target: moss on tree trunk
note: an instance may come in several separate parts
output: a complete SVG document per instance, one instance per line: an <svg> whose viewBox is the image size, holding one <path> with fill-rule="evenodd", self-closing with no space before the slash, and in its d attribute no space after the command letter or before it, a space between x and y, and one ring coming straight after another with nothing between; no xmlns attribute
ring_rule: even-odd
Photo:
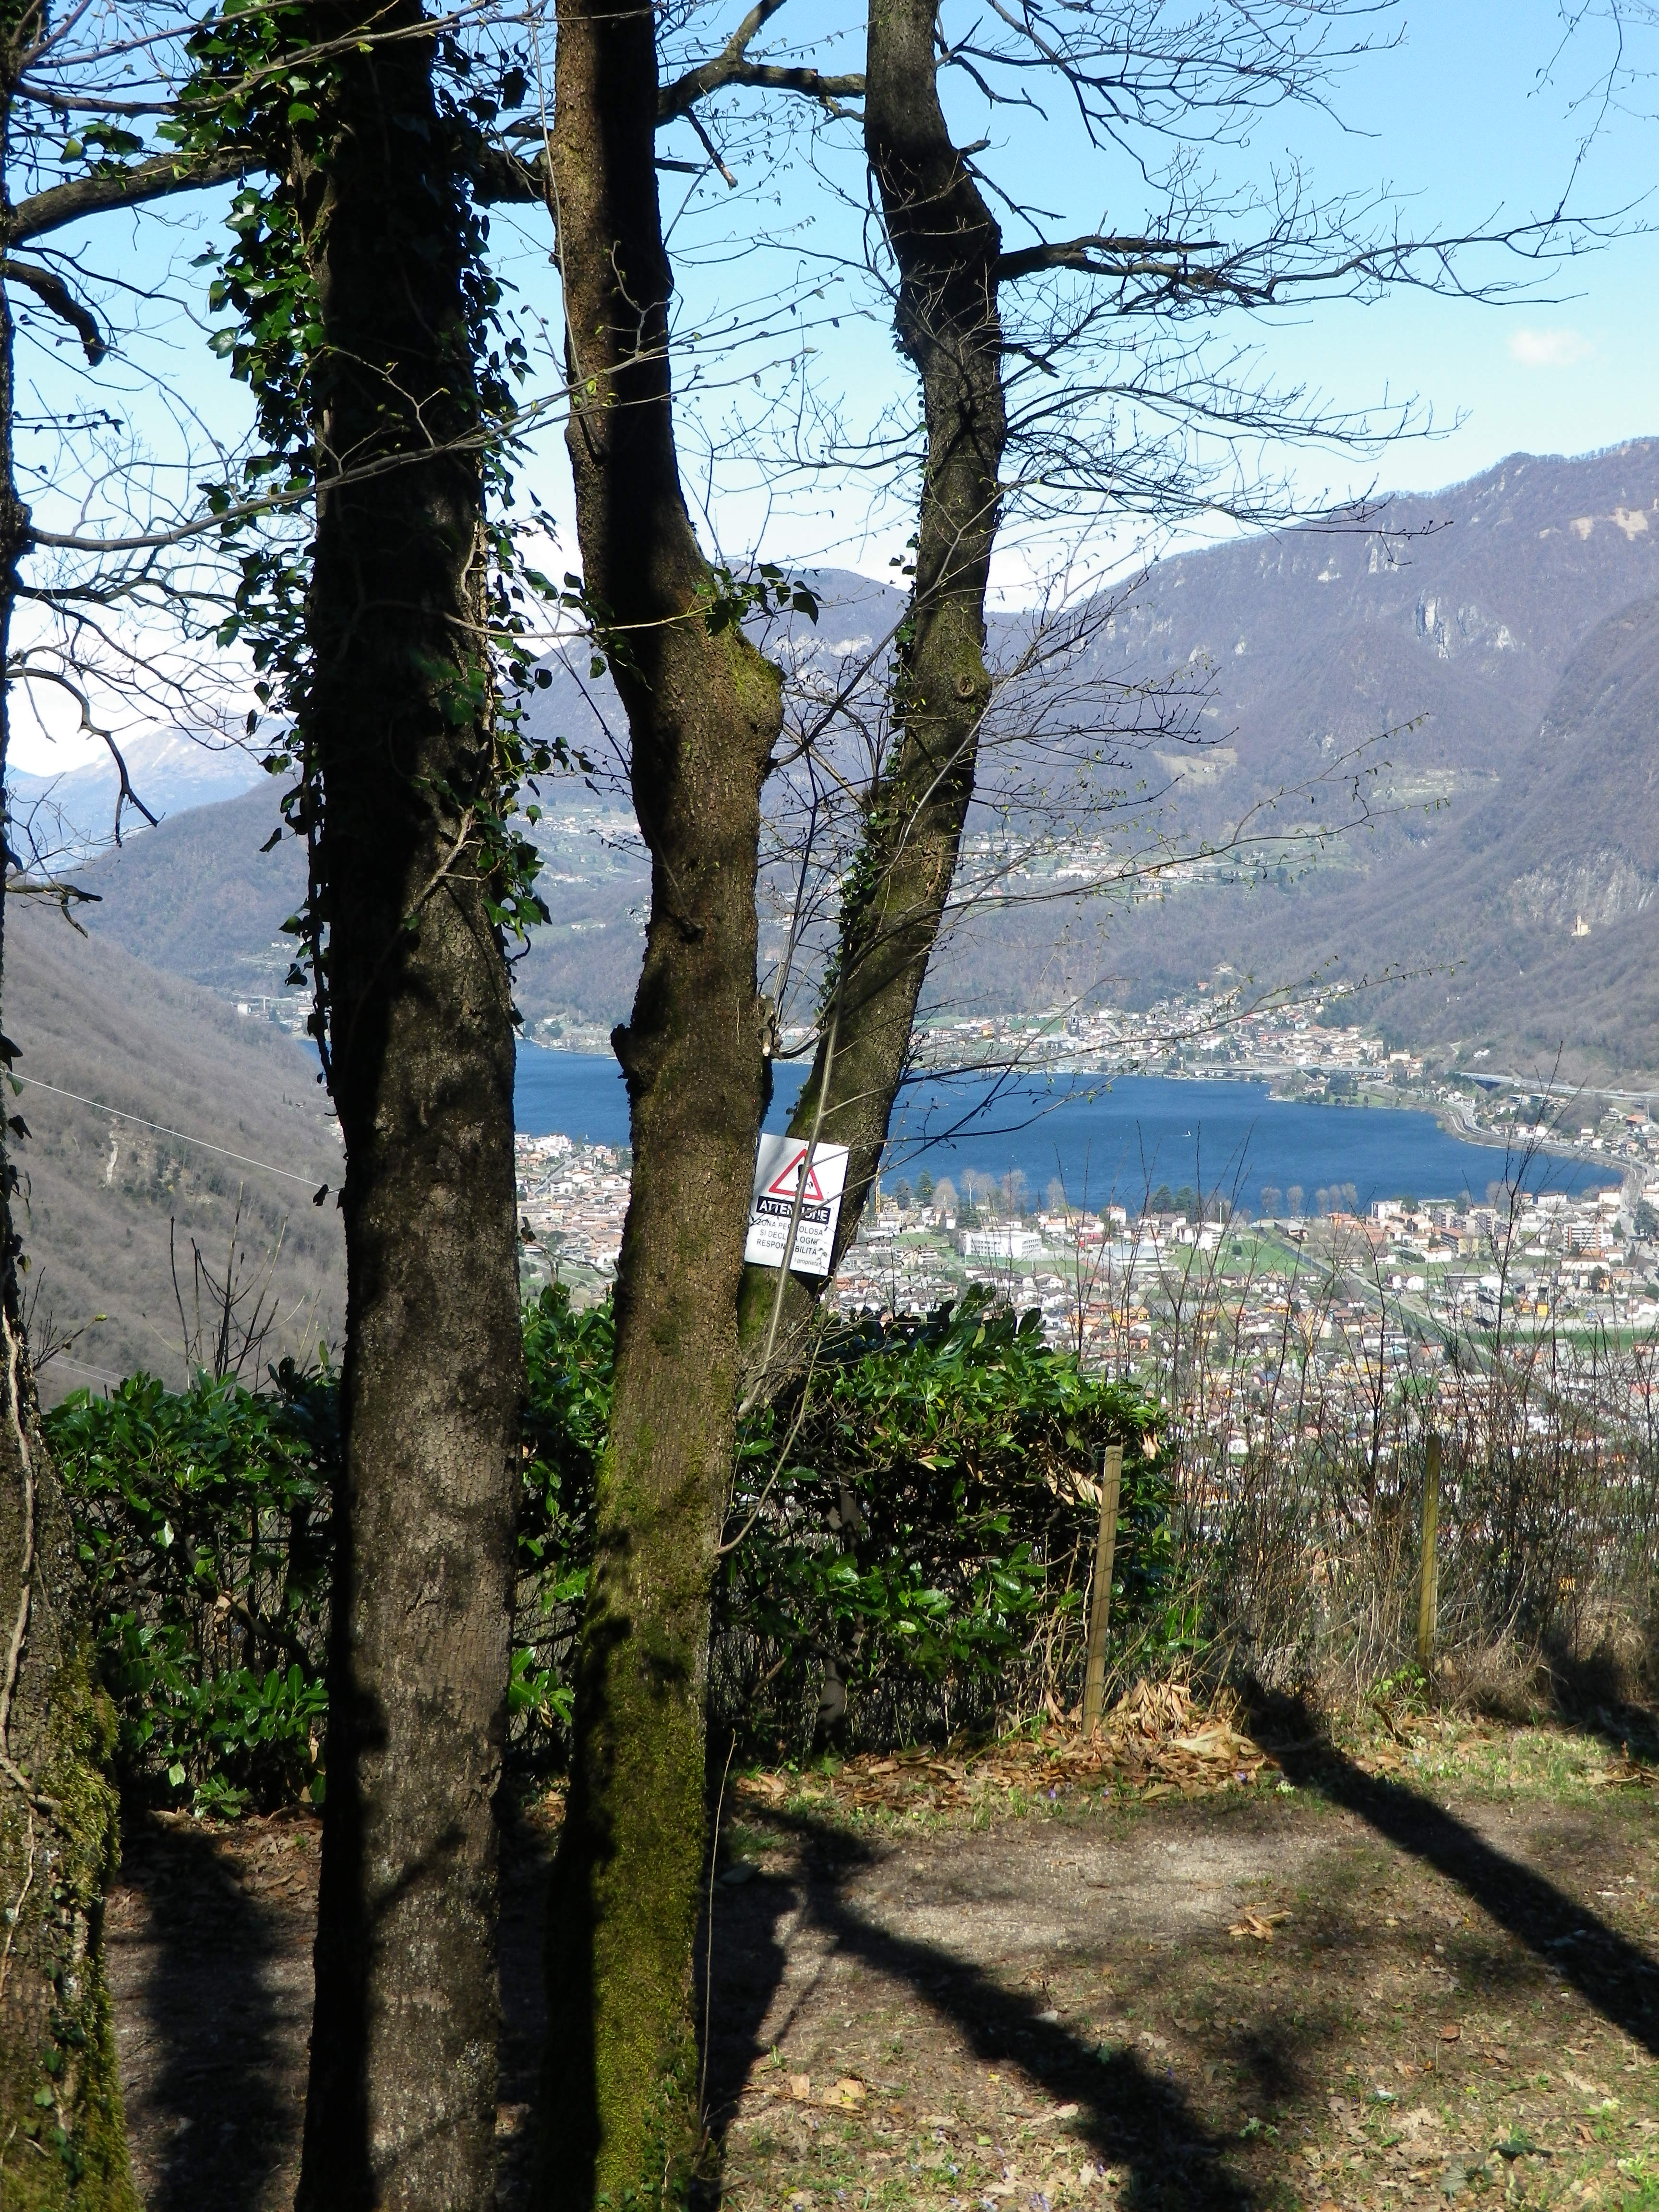
<svg viewBox="0 0 1659 2212"><path fill-rule="evenodd" d="M40 1429L16 1304L15 1270L9 1265L0 1325L3 1407L0 1407L0 2204L23 2212L65 2206L93 2212L137 2212L128 2164L101 1939L104 1893L118 1863L118 1805L109 1776L115 1731L112 1705L95 1680L87 1601L63 1493Z"/></svg>
<svg viewBox="0 0 1659 2212"><path fill-rule="evenodd" d="M586 586L616 625L611 661L629 719L633 799L653 867L646 953L632 1016L613 1041L628 1083L635 1166L617 1280L614 1410L597 1489L595 1569L580 1655L573 1784L553 1879L548 1952L550 2021L539 2200L556 2208L654 2204L679 2192L700 2141L691 1960L705 1851L705 1683L713 1577L730 1480L738 1375L737 1291L766 1075L756 974L759 793L781 723L781 678L732 626L715 633L704 617L712 581L680 495L666 349L669 280L653 170L658 94L653 16L579 0L561 12L551 164L574 408L568 434Z"/></svg>

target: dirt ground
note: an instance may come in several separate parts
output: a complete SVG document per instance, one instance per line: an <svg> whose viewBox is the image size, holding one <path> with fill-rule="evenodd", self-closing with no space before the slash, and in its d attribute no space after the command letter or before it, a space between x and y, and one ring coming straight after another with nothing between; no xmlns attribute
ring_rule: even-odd
<svg viewBox="0 0 1659 2212"><path fill-rule="evenodd" d="M755 1778L736 1791L714 1878L708 2094L730 2212L883 2205L1054 2212L1057 2207L1396 2208L1471 2200L1659 2212L1659 1795L1615 1741L1419 1721L1345 1748L1288 1734L1265 1766L1224 1786L1105 1784L1036 1765L993 1801L929 1781L929 1762L883 1763L884 1790L855 1773ZM151 1818L135 1822L106 1932L128 2118L141 2189L152 2212L264 2212L292 2201L302 2107L318 1833L309 1820L248 1821L228 1830ZM530 1819L511 1841L504 1897L503 2206L519 2203L538 2019L539 1915L547 1826Z"/></svg>

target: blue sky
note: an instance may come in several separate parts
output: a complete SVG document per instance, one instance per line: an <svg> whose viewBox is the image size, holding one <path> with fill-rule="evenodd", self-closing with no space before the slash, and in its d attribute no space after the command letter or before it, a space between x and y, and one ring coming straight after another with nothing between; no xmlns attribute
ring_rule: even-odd
<svg viewBox="0 0 1659 2212"><path fill-rule="evenodd" d="M1659 33L1631 49L1632 82L1579 160L1595 88L1612 58L1610 25L1587 15L1564 46L1561 13L1546 0L1456 4L1409 6L1370 19L1382 49L1358 58L1330 88L1336 114L1283 106L1255 120L1246 143L1200 157L1223 191L1247 191L1296 163L1315 196L1391 197L1406 232L1443 233L1516 222L1553 207L1571 180L1571 206L1583 216L1619 213L1625 235L1540 279L1532 295L1493 306L1402 291L1364 306L1336 301L1231 323L1218 335L1279 386L1302 386L1332 410L1382 409L1413 398L1434 430L1364 454L1287 447L1273 456L1305 507L1369 489L1426 489L1465 478L1516 450L1577 453L1659 430L1651 368L1659 349L1659 86L1641 80L1659 61ZM835 265L858 257L860 183L854 144L820 139L816 167L777 144L747 144L734 124L730 145L741 189L663 176L665 210L687 204L673 231L684 333L719 333L727 315L743 324L745 348L690 347L678 368L688 489L724 551L802 564L827 558L882 574L908 531L908 491L875 501L857 474L798 471L776 478L742 456L736 413L799 390L786 363L810 319L814 391L855 428L915 404L908 373L855 275ZM120 362L78 389L118 407L160 465L198 473L204 437L240 435L246 406L202 343L204 276L187 268L215 221L208 205L110 224L88 239L94 260L155 286ZM1015 197L1048 208L1060 233L1138 221L1149 196L1126 160L1091 150L1060 100L1043 116L985 106L963 79L946 79L957 135L987 136L986 171ZM535 209L495 217L495 237L520 312L546 334L543 392L552 387L557 304L542 213ZM556 421L551 416L524 458L520 478L561 521L568 515L568 474ZM832 68L861 64L857 7L790 0L819 38L818 54ZM23 401L47 412L64 404L64 355L24 352ZM60 726L55 750L33 738L20 717L16 754L23 767L69 766L85 751ZM1010 545L1000 580L1012 597L1029 587L1035 562ZM1097 568L1126 550L1094 519L1084 559ZM1468 262L1473 279L1506 282L1525 273L1500 255ZM681 125L663 150L689 158L697 144ZM734 0L710 9L719 36L739 12ZM805 316L776 313L792 294Z"/></svg>
<svg viewBox="0 0 1659 2212"><path fill-rule="evenodd" d="M1652 376L1659 326L1659 239L1631 234L1545 278L1539 296L1500 306L1465 303L1406 292L1364 307L1328 306L1275 327L1265 340L1276 363L1346 401L1368 404L1382 389L1419 394L1431 406L1440 435L1395 447L1378 471L1389 488L1426 488L1462 479L1516 450L1580 453L1659 428ZM1613 51L1606 23L1589 19L1563 50L1548 82L1540 76L1561 42L1561 15L1554 5L1455 5L1401 11L1401 45L1356 66L1340 97L1350 133L1316 122L1300 134L1318 181L1333 188L1382 184L1401 195L1409 221L1454 229L1548 210L1567 187L1591 108L1571 104L1593 87ZM1573 183L1571 204L1585 216L1625 209L1628 232L1659 222L1659 124L1638 111L1659 103L1659 86L1639 86L1607 117ZM1640 67L1659 60L1650 35L1632 52ZM1499 279L1511 272L1497 256L1475 267ZM1303 470L1310 487L1324 478L1311 461Z"/></svg>

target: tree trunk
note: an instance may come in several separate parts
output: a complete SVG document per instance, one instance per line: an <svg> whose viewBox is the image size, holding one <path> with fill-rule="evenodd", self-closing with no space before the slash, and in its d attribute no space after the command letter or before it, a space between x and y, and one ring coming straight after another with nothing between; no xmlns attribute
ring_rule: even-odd
<svg viewBox="0 0 1659 2212"><path fill-rule="evenodd" d="M118 1802L108 1775L116 1737L113 1706L95 1680L88 1603L64 1496L41 1432L18 1304L15 1243L9 1202L0 1211L8 1256L0 1308L0 2203L27 2212L63 2206L99 2212L138 2212L128 2165L117 2062L102 1957L103 1895L118 1863Z"/></svg>
<svg viewBox="0 0 1659 2212"><path fill-rule="evenodd" d="M307 35L340 42L317 88L321 153L296 158L294 179L322 336L313 373L319 481L350 468L355 480L319 492L307 622L311 667L300 736L323 793L317 900L325 926L331 1085L344 1135L348 1302L314 2022L299 2205L301 2212L494 2206L497 2039L495 1796L504 1742L521 1375L513 1151L514 1018L475 809L495 799L477 398L467 312L468 231L434 115L432 41L417 0L307 10Z"/></svg>
<svg viewBox="0 0 1659 2212"><path fill-rule="evenodd" d="M933 0L870 0L864 132L899 278L896 335L921 380L927 439L909 634L902 642L894 708L900 740L868 805L860 848L844 892L835 965L826 986L821 1043L791 1124L793 1133L850 1146L848 1173L836 1234L836 1261L852 1240L878 1170L899 1086L908 1065L915 1012L951 889L991 687L983 657L985 593L999 512L999 474L1006 434L997 290L1000 234L946 128L936 88ZM778 1291L775 1272L747 1268L742 1296L742 1338L751 1370L763 1354ZM787 1364L816 1304L799 1277L790 1279L777 1339Z"/></svg>
<svg viewBox="0 0 1659 2212"><path fill-rule="evenodd" d="M653 860L651 916L631 1022L612 1037L630 1097L634 1177L617 1280L614 1411L597 1488L596 1561L580 1657L572 1788L554 1875L548 1948L550 2013L541 2203L560 2208L658 2203L678 2189L699 2139L691 1957L705 1849L705 1682L712 1580L730 1480L738 1366L736 1304L753 1159L767 1086L756 976L759 793L781 723L781 678L732 625L714 631L705 617L711 581L679 491L667 353L668 272L653 170L658 79L652 14L576 0L560 15L551 170L574 405L568 434L586 586L608 623L611 665L629 719L634 805Z"/></svg>
<svg viewBox="0 0 1659 2212"><path fill-rule="evenodd" d="M118 1862L118 1807L108 1774L116 1733L112 1706L94 1680L89 1610L62 1490L41 1432L20 1306L17 1239L9 1204L18 1180L0 1128L0 2203L26 2212L73 2207L89 2212L138 2212L129 2167L101 1943L104 1893ZM28 515L17 499L12 460L13 324L0 287L0 665L5 664L18 563L27 545ZM3 778L9 736L9 694L0 686L0 779ZM0 92L0 172L4 167L9 86ZM14 20L3 27L9 65L16 34ZM3 941L3 860L0 858L0 941Z"/></svg>

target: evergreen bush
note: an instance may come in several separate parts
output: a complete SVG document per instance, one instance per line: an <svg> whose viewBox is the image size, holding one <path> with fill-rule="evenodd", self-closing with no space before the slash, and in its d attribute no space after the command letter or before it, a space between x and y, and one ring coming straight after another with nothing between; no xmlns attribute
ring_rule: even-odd
<svg viewBox="0 0 1659 2212"><path fill-rule="evenodd" d="M1196 1628L1175 1583L1168 1481L1156 1462L1157 1409L1132 1387L1104 1382L981 1295L921 1318L835 1327L802 1377L741 1425L716 1606L710 1689L717 1714L754 1747L800 1753L811 1746L825 1677L840 1690L823 1707L843 1741L893 1741L1074 1700L1080 1679L1082 1608L1098 1513L1095 1479L1108 1440L1127 1450L1113 1610L1117 1640L1182 1645ZM141 1374L102 1397L76 1392L47 1418L98 1609L100 1663L120 1714L122 1756L130 1778L209 1812L323 1796L325 1772L325 1649L331 1501L339 1453L334 1380L283 1364L260 1393L204 1376L178 1394ZM540 1766L559 1762L568 1742L574 1648L591 1564L593 1482L609 1416L615 1328L609 1304L578 1312L559 1285L527 1306L522 1511L509 1711L514 1753Z"/></svg>

